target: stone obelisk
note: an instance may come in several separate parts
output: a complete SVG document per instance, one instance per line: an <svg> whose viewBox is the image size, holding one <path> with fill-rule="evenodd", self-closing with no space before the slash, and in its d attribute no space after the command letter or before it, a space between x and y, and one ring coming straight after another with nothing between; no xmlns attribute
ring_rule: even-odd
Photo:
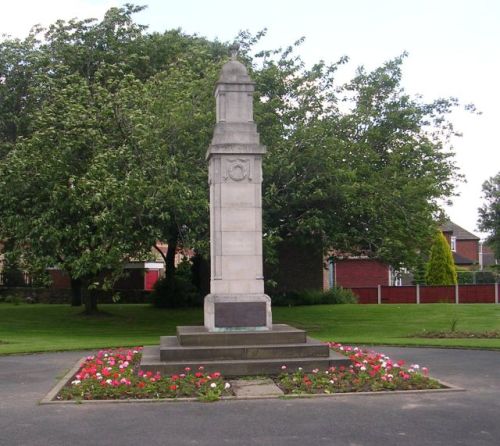
<svg viewBox="0 0 500 446"><path fill-rule="evenodd" d="M211 293L204 298L204 326L177 326L177 336L160 336L160 346L145 346L140 366L142 370L170 374L182 372L187 367L204 367L208 371L218 371L227 376L239 376L281 373L283 364L287 364L288 370L324 368L349 365L349 359L335 352L330 352L328 345L307 337L305 331L283 324L272 324L271 301L264 291L262 245L262 207L261 203L262 159L266 149L260 142L253 116L253 99L254 85L244 65L236 60L236 49L231 60L224 65L215 89L217 113L213 140L207 151L210 191Z"/></svg>
<svg viewBox="0 0 500 446"><path fill-rule="evenodd" d="M237 48L233 48L231 60L224 65L215 88L216 108L216 124L212 141L206 154L209 170L210 202L210 235L211 271L210 294L205 297L204 308L204 325L210 331L266 330L272 328L271 301L264 291L262 244L262 202L261 198L262 170L262 157L266 152L265 146L261 145L256 125L253 119L253 101L254 83L250 78L244 65L236 59Z"/></svg>

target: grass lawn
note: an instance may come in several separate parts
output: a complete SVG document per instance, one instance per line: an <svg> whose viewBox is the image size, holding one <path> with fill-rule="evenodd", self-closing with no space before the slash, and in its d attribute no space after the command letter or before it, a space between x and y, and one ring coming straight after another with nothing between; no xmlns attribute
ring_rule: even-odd
<svg viewBox="0 0 500 446"><path fill-rule="evenodd" d="M89 317L82 315L82 309L63 305L0 304L0 354L65 350L87 349L158 344L160 335L174 335L176 325L201 325L203 320L202 309L157 310L147 305L130 305L120 304L100 305L103 315ZM500 329L500 305L488 304L467 305L439 304L420 305L405 304L401 305L329 305L286 308L280 307L273 308L274 323L287 323L307 330L310 336L323 340L351 344L418 345L500 349L500 339L443 339L407 337L424 331L450 330L455 320L456 330L476 332Z"/></svg>

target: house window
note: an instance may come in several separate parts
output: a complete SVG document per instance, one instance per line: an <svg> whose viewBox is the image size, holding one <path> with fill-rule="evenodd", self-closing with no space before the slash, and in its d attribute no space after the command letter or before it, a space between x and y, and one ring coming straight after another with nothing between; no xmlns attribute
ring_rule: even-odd
<svg viewBox="0 0 500 446"><path fill-rule="evenodd" d="M333 259L330 259L329 262L328 267L329 288L331 288L335 287L335 264Z"/></svg>
<svg viewBox="0 0 500 446"><path fill-rule="evenodd" d="M450 240L451 250L452 252L456 252L456 237L454 236L452 236Z"/></svg>

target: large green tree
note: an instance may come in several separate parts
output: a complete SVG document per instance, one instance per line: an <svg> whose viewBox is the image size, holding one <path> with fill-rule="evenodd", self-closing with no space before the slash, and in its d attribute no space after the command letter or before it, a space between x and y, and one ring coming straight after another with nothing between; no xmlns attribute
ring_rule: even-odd
<svg viewBox="0 0 500 446"><path fill-rule="evenodd" d="M213 85L227 54L227 45L174 31L150 34L131 18L138 7L111 8L100 23L92 20L57 22L42 37L38 28L26 40L5 40L0 46L0 96L7 99L0 110L0 196L0 235L10 254L16 254L31 270L59 264L87 289L102 268L119 271L124 259L142 257L159 240L168 242L167 271L173 274L174 249L180 244L206 252L208 237L208 192L204 157L214 125ZM451 196L457 175L448 143L455 131L446 118L458 101L444 98L427 104L406 94L401 86L402 56L369 73L361 67L353 80L341 85L334 77L348 59L329 65L321 62L307 69L292 47L254 53L254 48L264 34L241 33L237 38L241 47L240 55L256 83L255 114L263 143L269 147L264 162L264 226L266 257L271 262L281 242L310 243L321 249L375 256L394 265L410 264L431 238L440 213L439 200Z"/></svg>
<svg viewBox="0 0 500 446"><path fill-rule="evenodd" d="M426 251L441 215L440 200L453 194L453 182L459 178L448 143L455 131L446 117L459 103L454 99L441 99L428 103L409 96L401 86L403 55L370 72L360 68L352 81L342 85L336 82L335 75L347 59L332 65L319 63L308 70L290 47L281 52L262 52L263 62L253 73L258 89L257 118L263 141L270 149L264 163L264 217L268 247L287 239L314 241L326 250L334 248L341 253L361 254L376 257L395 266L403 265L410 266L422 251Z"/></svg>
<svg viewBox="0 0 500 446"><path fill-rule="evenodd" d="M203 156L211 130L213 102L210 92L216 77L217 60L225 52L220 45L174 31L161 34L143 35L143 28L134 24L130 16L139 9L128 5L122 9L112 8L100 23L90 20L55 23L45 34L43 42L30 35L29 44L9 40L0 50L5 62L2 75L6 80L2 85L28 84L22 94L11 88L2 90L5 96L27 96L33 107L7 107L3 114L2 152L4 157L0 166L0 191L2 195L0 233L10 257L16 257L26 269L35 271L56 265L68 272L76 289L85 291L94 286L101 270L120 272L123 261L133 258L144 258L159 239L169 241L169 248L166 256L168 277L174 274L174 256L179 240L194 247L207 225L203 223L207 208ZM29 47L29 59L36 60L36 66L27 77L24 70L12 68L23 64L22 51L11 51L16 45L22 48ZM97 309L92 293L85 293L88 313ZM21 121L26 121L23 132L9 130Z"/></svg>
<svg viewBox="0 0 500 446"><path fill-rule="evenodd" d="M478 223L479 229L489 234L487 242L493 248L496 258L500 260L500 172L486 181L482 184L482 193L484 202L483 206L478 209L479 215Z"/></svg>

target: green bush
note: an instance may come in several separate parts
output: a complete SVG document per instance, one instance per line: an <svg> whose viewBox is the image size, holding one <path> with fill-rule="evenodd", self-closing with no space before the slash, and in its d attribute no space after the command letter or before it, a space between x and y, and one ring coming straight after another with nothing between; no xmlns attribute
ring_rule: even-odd
<svg viewBox="0 0 500 446"><path fill-rule="evenodd" d="M289 306L310 305L333 304L340 304L357 303L357 298L351 290L339 287L335 287L326 291L318 290L293 291L284 293L276 294L272 296L272 305L277 306Z"/></svg>
<svg viewBox="0 0 500 446"><path fill-rule="evenodd" d="M193 284L191 270L189 262L183 262L177 267L172 290L170 288L166 278L159 279L155 284L151 297L153 305L159 308L168 308L191 307L202 306L203 298L196 286Z"/></svg>
<svg viewBox="0 0 500 446"><path fill-rule="evenodd" d="M457 274L453 258L450 247L445 237L442 232L438 231L435 237L432 245L428 263L427 264L425 280L427 285L453 285L457 284Z"/></svg>
<svg viewBox="0 0 500 446"><path fill-rule="evenodd" d="M458 284L473 284L473 272L459 271L457 271L457 276Z"/></svg>
<svg viewBox="0 0 500 446"><path fill-rule="evenodd" d="M490 271L457 271L458 281L459 284L492 284L496 282L496 278L494 273Z"/></svg>

